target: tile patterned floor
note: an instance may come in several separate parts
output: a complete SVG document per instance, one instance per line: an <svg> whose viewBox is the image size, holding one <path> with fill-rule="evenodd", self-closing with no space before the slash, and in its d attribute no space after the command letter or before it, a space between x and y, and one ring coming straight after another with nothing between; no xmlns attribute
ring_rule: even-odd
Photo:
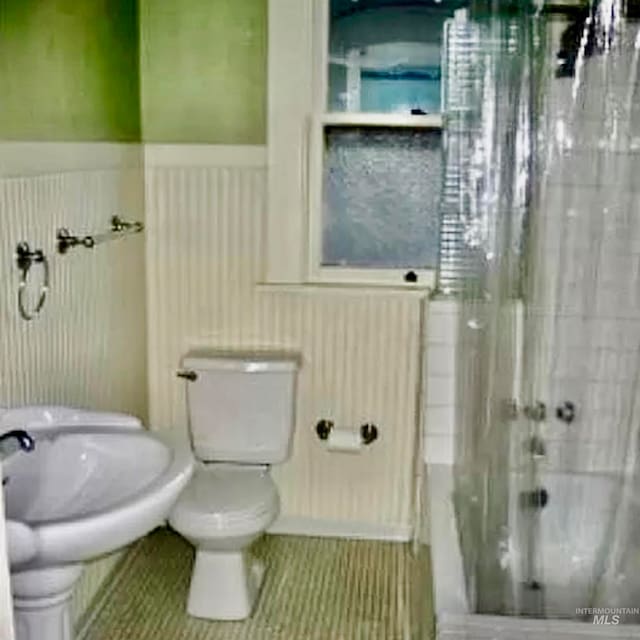
<svg viewBox="0 0 640 640"><path fill-rule="evenodd" d="M193 557L192 547L176 534L166 529L159 529L133 547L97 598L79 630L78 640L402 640L411 636L408 632L409 609L408 586L411 575L411 557L407 545L394 543L286 536L267 536L257 545L256 553L266 561L268 569L262 594L252 618L242 622L209 622L186 616L185 605Z"/></svg>

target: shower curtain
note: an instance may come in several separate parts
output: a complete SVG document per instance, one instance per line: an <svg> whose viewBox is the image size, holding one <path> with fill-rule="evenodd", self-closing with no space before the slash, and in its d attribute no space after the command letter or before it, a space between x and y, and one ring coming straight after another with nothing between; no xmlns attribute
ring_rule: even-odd
<svg viewBox="0 0 640 640"><path fill-rule="evenodd" d="M602 0L562 18L523 3L499 2L475 3L470 12L460 12L447 26L445 37L445 88L446 146L439 285L441 294L459 297L458 365L455 503L469 599L477 613L588 619L597 607L630 607L620 622L637 622L632 608L640 605L640 465L638 458L640 338L640 24L629 18L627 4L621 0Z"/></svg>

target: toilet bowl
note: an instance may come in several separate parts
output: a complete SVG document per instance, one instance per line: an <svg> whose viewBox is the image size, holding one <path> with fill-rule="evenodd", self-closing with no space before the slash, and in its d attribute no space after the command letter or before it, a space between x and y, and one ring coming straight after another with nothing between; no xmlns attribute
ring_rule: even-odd
<svg viewBox="0 0 640 640"><path fill-rule="evenodd" d="M279 495L266 467L256 467L199 463L191 481L175 506L169 520L171 526L197 548L187 605L188 614L196 617L223 620L243 619L249 616L261 587L264 571L262 564L248 554L248 549L274 521L279 512Z"/></svg>
<svg viewBox="0 0 640 640"><path fill-rule="evenodd" d="M208 352L190 352L183 359L181 376L187 380L187 400L193 451L197 461L194 474L169 515L169 524L193 545L196 551L186 611L194 617L216 620L241 620L251 615L261 589L265 568L251 553L251 546L277 518L280 508L279 495L270 474L270 465L284 462L289 456L294 420L295 381L299 358L292 354Z"/></svg>

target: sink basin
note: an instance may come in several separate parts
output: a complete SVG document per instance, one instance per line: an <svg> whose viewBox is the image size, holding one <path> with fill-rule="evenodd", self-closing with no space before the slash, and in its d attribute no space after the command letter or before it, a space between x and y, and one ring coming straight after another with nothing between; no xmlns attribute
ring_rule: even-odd
<svg viewBox="0 0 640 640"><path fill-rule="evenodd" d="M39 433L31 430L36 442L36 449L29 453L20 452L13 455L3 466L6 518L23 525L8 533L10 564L15 568L26 562L39 565L54 563L83 561L114 550L140 536L161 522L184 485L185 465L174 454L174 450L158 436L141 430L124 430L116 428L92 427L90 431L60 428ZM21 538L31 537L33 544L27 544Z"/></svg>
<svg viewBox="0 0 640 640"><path fill-rule="evenodd" d="M188 442L146 431L138 420L126 415L85 411L61 407L31 407L7 410L0 415L0 433L16 428L27 430L35 439L35 451L17 452L3 462L4 489L8 546L18 640L68 640L71 636L68 607L73 586L82 571L82 563L127 545L164 522L171 508L190 478L193 462Z"/></svg>

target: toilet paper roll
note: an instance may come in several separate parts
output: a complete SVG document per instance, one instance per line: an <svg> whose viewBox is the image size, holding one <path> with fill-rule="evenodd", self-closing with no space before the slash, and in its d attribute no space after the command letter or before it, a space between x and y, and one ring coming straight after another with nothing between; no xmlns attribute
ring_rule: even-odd
<svg viewBox="0 0 640 640"><path fill-rule="evenodd" d="M349 429L338 429L334 427L329 434L327 441L327 449L330 451L350 453L359 453L361 450L363 445L361 437L359 432Z"/></svg>

